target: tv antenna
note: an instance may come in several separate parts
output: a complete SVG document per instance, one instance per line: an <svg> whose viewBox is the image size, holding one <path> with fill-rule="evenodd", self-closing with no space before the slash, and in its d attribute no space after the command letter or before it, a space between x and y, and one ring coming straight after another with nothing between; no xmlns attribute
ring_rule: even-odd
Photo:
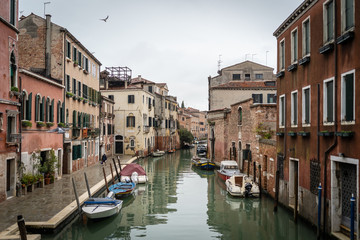
<svg viewBox="0 0 360 240"><path fill-rule="evenodd" d="M42 3L44 4L44 19L46 16L46 11L45 13L46 7L46 5L52 3L50 1Z"/></svg>

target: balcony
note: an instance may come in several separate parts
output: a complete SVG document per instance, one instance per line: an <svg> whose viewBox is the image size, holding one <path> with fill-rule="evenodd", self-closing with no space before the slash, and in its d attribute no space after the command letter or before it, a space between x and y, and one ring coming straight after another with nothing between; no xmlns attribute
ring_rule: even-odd
<svg viewBox="0 0 360 240"><path fill-rule="evenodd" d="M145 133L149 133L150 129L150 127L148 126L143 126L143 132Z"/></svg>
<svg viewBox="0 0 360 240"><path fill-rule="evenodd" d="M21 143L21 134L17 134L14 133L10 134L8 137L7 135L7 139L6 143L9 145L11 145Z"/></svg>

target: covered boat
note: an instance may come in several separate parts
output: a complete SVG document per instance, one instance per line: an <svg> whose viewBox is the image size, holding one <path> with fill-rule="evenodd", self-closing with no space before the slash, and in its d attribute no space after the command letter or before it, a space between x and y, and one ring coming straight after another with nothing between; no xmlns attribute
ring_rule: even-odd
<svg viewBox="0 0 360 240"><path fill-rule="evenodd" d="M153 152L152 155L154 157L159 157L164 155L166 153L163 151L157 150Z"/></svg>
<svg viewBox="0 0 360 240"><path fill-rule="evenodd" d="M132 182L128 182L122 183L124 182L121 182L114 184L109 187L109 191L111 191L115 193L115 197L118 198L120 198L128 196L133 193L134 190L136 186L136 183Z"/></svg>
<svg viewBox="0 0 360 240"><path fill-rule="evenodd" d="M232 196L241 197L259 197L260 193L260 190L258 184L256 183L249 177L244 174L240 174L242 175L234 175L225 181L226 186L227 190Z"/></svg>
<svg viewBox="0 0 360 240"><path fill-rule="evenodd" d="M119 213L120 209L121 211L123 201L119 200L115 200L115 193L110 191L106 198L90 198L86 201L84 203L82 210L86 215L88 218L93 219L97 219L109 217Z"/></svg>
<svg viewBox="0 0 360 240"><path fill-rule="evenodd" d="M195 155L192 159L192 164L193 166L198 167L204 170L213 170L215 168L215 164L214 163L210 161L210 159L198 157L196 156Z"/></svg>
<svg viewBox="0 0 360 240"><path fill-rule="evenodd" d="M138 183L146 183L148 179L145 171L140 165L135 163L131 163L131 164L126 165L120 173L121 177L121 182L126 182L126 177L130 178L133 182ZM137 177L136 175L137 173Z"/></svg>
<svg viewBox="0 0 360 240"><path fill-rule="evenodd" d="M221 161L220 168L218 171L217 169L218 175L221 179L225 181L234 175L241 175L236 161L232 160L223 160L225 161Z"/></svg>
<svg viewBox="0 0 360 240"><path fill-rule="evenodd" d="M206 156L207 154L207 146L205 145L199 144L197 147L197 155L200 156Z"/></svg>

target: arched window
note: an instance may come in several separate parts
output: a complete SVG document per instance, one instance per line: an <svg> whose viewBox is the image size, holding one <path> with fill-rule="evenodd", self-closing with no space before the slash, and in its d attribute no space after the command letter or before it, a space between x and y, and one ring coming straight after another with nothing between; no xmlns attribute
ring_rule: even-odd
<svg viewBox="0 0 360 240"><path fill-rule="evenodd" d="M10 61L10 81L11 87L17 87L17 71L16 60L15 56L14 51L11 52Z"/></svg>
<svg viewBox="0 0 360 240"><path fill-rule="evenodd" d="M54 122L54 99L52 99L51 102L50 109L49 120L50 122Z"/></svg>
<svg viewBox="0 0 360 240"><path fill-rule="evenodd" d="M45 112L45 121L48 122L49 122L50 118L50 99L48 98L46 99Z"/></svg>
<svg viewBox="0 0 360 240"><path fill-rule="evenodd" d="M242 109L240 106L238 109L238 125L242 125Z"/></svg>
<svg viewBox="0 0 360 240"><path fill-rule="evenodd" d="M41 104L41 97L38 93L35 97L35 121L41 121L40 116L41 112L40 110L42 105Z"/></svg>

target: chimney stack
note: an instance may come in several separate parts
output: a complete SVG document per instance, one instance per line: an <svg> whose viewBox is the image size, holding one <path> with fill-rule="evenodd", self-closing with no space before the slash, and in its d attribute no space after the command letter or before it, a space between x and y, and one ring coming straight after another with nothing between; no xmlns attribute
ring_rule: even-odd
<svg viewBox="0 0 360 240"><path fill-rule="evenodd" d="M51 29L51 15L47 14L46 17L46 30L45 49L45 73L46 77L51 77Z"/></svg>

